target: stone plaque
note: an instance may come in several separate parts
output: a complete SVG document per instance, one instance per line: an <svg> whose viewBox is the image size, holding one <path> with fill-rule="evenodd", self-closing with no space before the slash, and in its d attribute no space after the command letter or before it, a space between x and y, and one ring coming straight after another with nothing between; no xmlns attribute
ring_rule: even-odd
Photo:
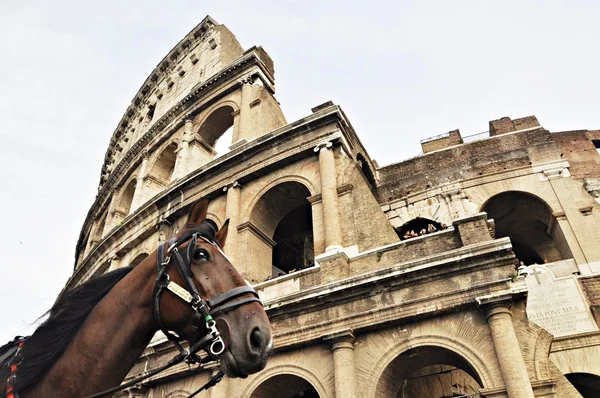
<svg viewBox="0 0 600 398"><path fill-rule="evenodd" d="M526 268L527 275L525 279L528 287L527 310L528 319L545 329L556 337L565 336L594 331L598 329L584 297L576 277L572 275L558 278L546 267L541 265L533 265Z"/></svg>

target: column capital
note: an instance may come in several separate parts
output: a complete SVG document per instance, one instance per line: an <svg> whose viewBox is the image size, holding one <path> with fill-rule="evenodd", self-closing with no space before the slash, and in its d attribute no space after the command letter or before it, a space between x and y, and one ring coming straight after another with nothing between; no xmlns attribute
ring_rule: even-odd
<svg viewBox="0 0 600 398"><path fill-rule="evenodd" d="M254 76L250 75L247 75L238 80L238 82L243 86L251 86L253 83L255 79Z"/></svg>
<svg viewBox="0 0 600 398"><path fill-rule="evenodd" d="M322 149L326 149L331 148L333 147L333 143L331 141L327 141L327 142L320 143L314 147L314 152L318 152Z"/></svg>
<svg viewBox="0 0 600 398"><path fill-rule="evenodd" d="M193 115L190 113L186 113L182 118L181 120L185 123L189 123L193 122Z"/></svg>
<svg viewBox="0 0 600 398"><path fill-rule="evenodd" d="M478 297L475 299L480 307L485 313L487 319L496 315L503 314L507 314L512 316L511 307L512 309L512 294L508 293L504 293L500 294L496 294Z"/></svg>
<svg viewBox="0 0 600 398"><path fill-rule="evenodd" d="M223 187L223 191L225 192L233 188L237 188L241 189L243 186L237 181L233 181L235 182L232 182Z"/></svg>
<svg viewBox="0 0 600 398"><path fill-rule="evenodd" d="M347 348L354 349L354 344L356 340L354 332L352 329L347 329L345 330L338 331L328 335L323 336L323 340L330 343L333 352L334 351L340 348Z"/></svg>
<svg viewBox="0 0 600 398"><path fill-rule="evenodd" d="M150 153L148 149L143 149L141 153L141 155L143 160L147 160L150 156Z"/></svg>

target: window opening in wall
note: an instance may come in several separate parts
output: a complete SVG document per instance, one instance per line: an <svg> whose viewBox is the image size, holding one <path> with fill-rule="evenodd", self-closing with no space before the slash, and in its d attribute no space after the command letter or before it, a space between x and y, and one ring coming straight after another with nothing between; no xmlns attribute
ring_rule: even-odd
<svg viewBox="0 0 600 398"><path fill-rule="evenodd" d="M599 155L600 153L600 140L592 140L592 142L594 145Z"/></svg>
<svg viewBox="0 0 600 398"><path fill-rule="evenodd" d="M156 106L156 104L151 104L150 106L149 104L147 115L146 115L149 121L150 121L153 119L154 113Z"/></svg>
<svg viewBox="0 0 600 398"><path fill-rule="evenodd" d="M231 106L222 106L211 113L202 124L198 132L201 141L206 148L208 159L213 159L229 152L229 147L232 143L233 135L233 128L234 120L232 114L234 110Z"/></svg>
<svg viewBox="0 0 600 398"><path fill-rule="evenodd" d="M559 224L546 203L534 196L523 192L509 191L494 196L485 203L482 210L488 213L488 219L493 219L495 223L495 238L509 237L515 254L521 264L526 265L549 263L573 257Z"/></svg>
<svg viewBox="0 0 600 398"><path fill-rule="evenodd" d="M160 156L157 160L152 169L150 174L155 178L162 183L166 185L170 182L172 177L175 165L176 159L177 144L174 142L164 149Z"/></svg>
<svg viewBox="0 0 600 398"><path fill-rule="evenodd" d="M273 250L273 277L301 270L310 267L314 265L314 251L311 207L308 202L292 210L284 216L275 230L273 240L277 243Z"/></svg>
<svg viewBox="0 0 600 398"><path fill-rule="evenodd" d="M401 240L404 240L432 233L443 230L447 228L446 224L441 223L430 219L420 217L416 217L397 228L394 228L397 234Z"/></svg>
<svg viewBox="0 0 600 398"><path fill-rule="evenodd" d="M119 210L125 218L129 214L131 206L135 192L136 184L136 180L134 179L129 182L129 183L122 195L119 204Z"/></svg>

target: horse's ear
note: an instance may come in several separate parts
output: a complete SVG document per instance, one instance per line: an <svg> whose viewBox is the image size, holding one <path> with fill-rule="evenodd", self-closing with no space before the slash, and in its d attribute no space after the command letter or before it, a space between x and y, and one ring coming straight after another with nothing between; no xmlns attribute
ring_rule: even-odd
<svg viewBox="0 0 600 398"><path fill-rule="evenodd" d="M201 224L205 220L208 210L209 200L205 199L200 200L195 202L192 206L190 210L186 224L189 226L195 226Z"/></svg>
<svg viewBox="0 0 600 398"><path fill-rule="evenodd" d="M229 220L228 218L223 225L217 232L215 236L215 239L221 248L224 248L228 232Z"/></svg>

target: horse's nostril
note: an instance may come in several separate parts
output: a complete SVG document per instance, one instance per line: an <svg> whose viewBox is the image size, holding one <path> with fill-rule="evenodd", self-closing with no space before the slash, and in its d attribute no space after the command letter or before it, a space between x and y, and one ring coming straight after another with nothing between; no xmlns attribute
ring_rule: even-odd
<svg viewBox="0 0 600 398"><path fill-rule="evenodd" d="M250 336L250 346L251 350L257 353L261 353L264 348L264 338L262 333L258 327L256 327L251 331Z"/></svg>

